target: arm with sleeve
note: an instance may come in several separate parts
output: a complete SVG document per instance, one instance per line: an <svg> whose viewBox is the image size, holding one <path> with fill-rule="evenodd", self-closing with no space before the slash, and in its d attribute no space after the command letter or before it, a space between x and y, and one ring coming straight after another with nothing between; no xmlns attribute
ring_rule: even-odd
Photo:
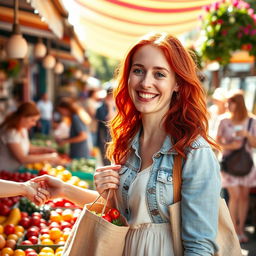
<svg viewBox="0 0 256 256"><path fill-rule="evenodd" d="M218 220L219 202L221 186L220 175L220 169L219 164L212 150L208 145L197 149L192 149L188 154L183 168L182 179L182 195L181 206L182 228L182 237L184 249L184 256L208 256L213 255L217 249L215 242L218 226Z"/></svg>

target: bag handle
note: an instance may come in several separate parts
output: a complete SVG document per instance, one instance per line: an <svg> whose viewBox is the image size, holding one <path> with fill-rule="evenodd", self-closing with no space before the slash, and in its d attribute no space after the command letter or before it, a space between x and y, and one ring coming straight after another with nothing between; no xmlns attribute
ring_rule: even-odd
<svg viewBox="0 0 256 256"><path fill-rule="evenodd" d="M179 202L181 199L181 192L182 174L182 157L180 154L176 154L174 158L173 171L173 191L174 203Z"/></svg>
<svg viewBox="0 0 256 256"><path fill-rule="evenodd" d="M254 119L250 118L249 119L247 130L248 132L250 130L252 122L252 120ZM247 138L244 138L243 144L242 147L244 147L247 141Z"/></svg>

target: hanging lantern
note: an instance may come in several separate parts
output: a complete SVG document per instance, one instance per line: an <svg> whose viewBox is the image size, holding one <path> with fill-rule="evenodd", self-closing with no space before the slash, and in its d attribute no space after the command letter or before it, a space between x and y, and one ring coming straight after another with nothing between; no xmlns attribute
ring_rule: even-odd
<svg viewBox="0 0 256 256"><path fill-rule="evenodd" d="M20 58L24 58L26 55L28 50L28 46L26 41L23 37L21 33L20 28L18 21L18 0L15 0L14 11L14 22L11 36L8 40L6 44L6 51L8 58L13 58L11 59Z"/></svg>
<svg viewBox="0 0 256 256"><path fill-rule="evenodd" d="M56 63L56 59L50 54L48 54L43 60L43 67L46 69L50 69L54 68L54 67Z"/></svg>
<svg viewBox="0 0 256 256"><path fill-rule="evenodd" d="M54 68L54 72L57 74L59 74L63 73L64 69L64 67L63 63L62 63L59 61L58 60Z"/></svg>
<svg viewBox="0 0 256 256"><path fill-rule="evenodd" d="M44 43L43 45L42 39L39 39L38 43L35 45L34 50L34 54L36 58L41 58L45 57L46 53L47 53L47 49L45 45Z"/></svg>
<svg viewBox="0 0 256 256"><path fill-rule="evenodd" d="M47 54L45 58L43 60L43 67L46 69L53 69L56 63L56 60L54 56L52 54L51 56L50 50L51 46L50 48L50 42L48 39L47 44Z"/></svg>
<svg viewBox="0 0 256 256"><path fill-rule="evenodd" d="M80 79L82 76L82 71L78 69L75 71L74 77L77 79Z"/></svg>

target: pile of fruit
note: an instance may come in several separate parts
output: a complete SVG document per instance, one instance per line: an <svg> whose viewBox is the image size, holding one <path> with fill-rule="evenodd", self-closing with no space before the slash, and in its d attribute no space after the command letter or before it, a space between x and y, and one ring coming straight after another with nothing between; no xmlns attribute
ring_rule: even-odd
<svg viewBox="0 0 256 256"><path fill-rule="evenodd" d="M81 159L73 159L70 164L68 164L67 168L71 171L79 171L87 173L94 173L95 168L96 164L96 160L93 158L89 159L83 158L79 158Z"/></svg>

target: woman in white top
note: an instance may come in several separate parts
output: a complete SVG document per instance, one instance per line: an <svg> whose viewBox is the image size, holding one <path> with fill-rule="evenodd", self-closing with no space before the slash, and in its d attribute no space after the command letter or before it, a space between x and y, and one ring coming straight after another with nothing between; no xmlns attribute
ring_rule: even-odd
<svg viewBox="0 0 256 256"><path fill-rule="evenodd" d="M60 163L61 161L58 156L56 152L52 149L44 147L40 147L34 146L30 144L28 135L28 131L31 127L35 126L40 116L39 111L36 106L34 102L26 102L21 104L17 110L9 115L0 126L0 170L5 170L15 172L21 165L31 163L47 161L54 163Z"/></svg>

